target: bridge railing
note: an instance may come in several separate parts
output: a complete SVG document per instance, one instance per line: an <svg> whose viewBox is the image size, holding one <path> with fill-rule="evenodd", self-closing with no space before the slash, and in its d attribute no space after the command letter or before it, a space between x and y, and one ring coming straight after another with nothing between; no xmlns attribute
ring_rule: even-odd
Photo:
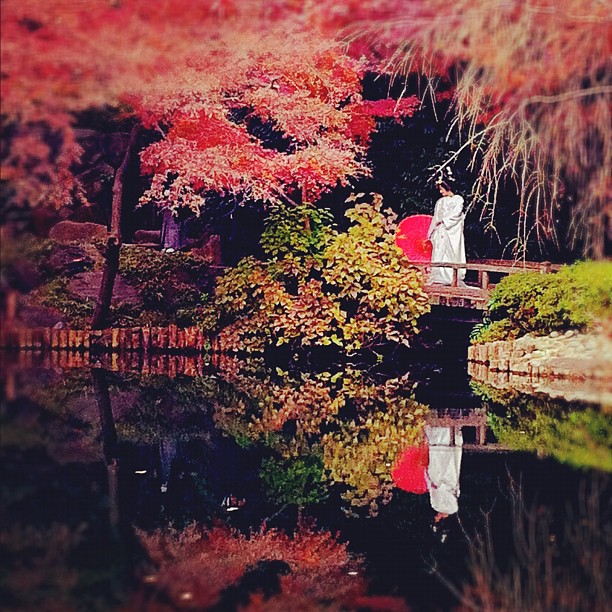
<svg viewBox="0 0 612 612"><path fill-rule="evenodd" d="M458 287L458 276L459 270L476 271L478 275L478 285L480 289L488 290L490 286L490 274L495 273L503 275L532 271L538 271L543 274L558 271L562 266L559 264L553 264L550 262L517 262L505 260L475 260L464 263L430 262L410 262L410 265L424 270L437 267L452 268L453 272L451 287Z"/></svg>

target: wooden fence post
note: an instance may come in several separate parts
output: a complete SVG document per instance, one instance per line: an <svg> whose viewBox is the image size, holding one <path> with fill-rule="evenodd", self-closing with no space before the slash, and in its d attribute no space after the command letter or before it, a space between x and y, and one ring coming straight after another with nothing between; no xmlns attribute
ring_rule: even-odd
<svg viewBox="0 0 612 612"><path fill-rule="evenodd" d="M146 350L143 354L143 358L141 370L140 369L141 376L149 376L151 372L150 363L150 356Z"/></svg>
<svg viewBox="0 0 612 612"><path fill-rule="evenodd" d="M168 358L168 377L171 378L175 378L177 374L177 357L174 355L170 355Z"/></svg>
<svg viewBox="0 0 612 612"><path fill-rule="evenodd" d="M176 348L179 350L184 350L186 345L186 334L185 330L181 329L177 329L176 342Z"/></svg>
<svg viewBox="0 0 612 612"><path fill-rule="evenodd" d="M60 329L59 332L59 341L58 343L59 349L66 349L68 346L68 330L66 329Z"/></svg>
<svg viewBox="0 0 612 612"><path fill-rule="evenodd" d="M133 351L139 351L142 349L141 332L141 328L134 328L131 333L131 343Z"/></svg>
<svg viewBox="0 0 612 612"><path fill-rule="evenodd" d="M119 332L120 330L114 327L111 331L111 349L112 349L114 353L119 347L120 338L119 337Z"/></svg>
<svg viewBox="0 0 612 612"><path fill-rule="evenodd" d="M5 388L5 396L7 401L13 401L16 397L16 388L15 373L13 369L10 367L6 369Z"/></svg>
<svg viewBox="0 0 612 612"><path fill-rule="evenodd" d="M203 331L201 328L198 328L196 334L195 348L198 352L202 352L204 348L205 344L205 339Z"/></svg>
<svg viewBox="0 0 612 612"><path fill-rule="evenodd" d="M543 274L550 273L551 269L551 262L549 261L544 261L543 263L542 261L539 267L540 274Z"/></svg>
<svg viewBox="0 0 612 612"><path fill-rule="evenodd" d="M459 271L457 267L453 267L452 272L453 273L452 280L452 287L457 287L458 285L458 273Z"/></svg>
<svg viewBox="0 0 612 612"><path fill-rule="evenodd" d="M18 292L14 290L9 290L6 295L5 304L5 322L8 324L12 323L16 318L17 309L18 303Z"/></svg>
<svg viewBox="0 0 612 612"><path fill-rule="evenodd" d="M159 328L159 338L158 349L164 349L169 348L169 336L168 327Z"/></svg>
<svg viewBox="0 0 612 612"><path fill-rule="evenodd" d="M168 349L172 349L176 348L177 344L177 326L174 324L170 324L167 329L168 331Z"/></svg>
<svg viewBox="0 0 612 612"><path fill-rule="evenodd" d="M143 327L141 330L141 338L142 336L141 346L145 354L149 351L151 339L151 327Z"/></svg>

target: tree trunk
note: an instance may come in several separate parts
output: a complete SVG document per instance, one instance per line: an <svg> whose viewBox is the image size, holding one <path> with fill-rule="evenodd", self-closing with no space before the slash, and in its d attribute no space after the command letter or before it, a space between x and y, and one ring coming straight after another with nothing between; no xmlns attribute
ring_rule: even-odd
<svg viewBox="0 0 612 612"><path fill-rule="evenodd" d="M98 298L91 325L92 329L103 329L106 325L113 293L114 284L119 264L119 254L121 246L121 223L123 196L124 179L127 167L131 157L140 128L139 124L135 124L131 131L130 138L124 158L115 174L112 193L112 202L110 231L107 244L103 274Z"/></svg>
<svg viewBox="0 0 612 612"><path fill-rule="evenodd" d="M109 509L109 521L111 528L116 529L119 523L118 476L117 445L117 435L112 408L107 377L105 371L95 367L92 371L93 386L98 406L103 452L107 469Z"/></svg>
<svg viewBox="0 0 612 612"><path fill-rule="evenodd" d="M101 431L103 452L107 465L113 463L117 457L117 436L113 413L112 412L111 401L107 377L105 371L99 368L93 368L92 373L93 387L99 412L99 416Z"/></svg>

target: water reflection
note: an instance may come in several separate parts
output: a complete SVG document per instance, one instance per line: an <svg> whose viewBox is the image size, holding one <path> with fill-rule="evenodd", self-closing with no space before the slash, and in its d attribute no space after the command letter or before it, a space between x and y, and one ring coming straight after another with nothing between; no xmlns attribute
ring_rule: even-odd
<svg viewBox="0 0 612 612"><path fill-rule="evenodd" d="M612 415L595 405L575 402L563 402L552 399L545 395L529 395L513 390L501 390L482 383L472 383L474 390L484 401L489 411L489 421L491 429L501 445L511 450L535 452L539 457L552 456L557 460L577 468L601 470L608 473L612 472Z"/></svg>
<svg viewBox="0 0 612 612"><path fill-rule="evenodd" d="M105 610L119 601L131 577L131 557L136 551L129 533L118 533L112 500L117 496L93 424L78 414L60 411L56 402L64 394L59 389L49 396L49 405L45 407L29 399L3 403L1 457L3 468L2 492L3 524L0 543L3 568L2 600L7 609L22 610L61 610L78 609Z"/></svg>
<svg viewBox="0 0 612 612"><path fill-rule="evenodd" d="M414 399L420 384L408 375L397 376L351 368L318 372L265 367L263 362L225 358L214 368L189 366L189 377L172 366L172 377L138 372L136 362L115 369L55 367L30 355L29 368L4 362L1 456L5 470L2 495L5 523L0 544L6 578L1 586L3 599L14 609L127 609L229 609L255 598L279 609L317 609L324 600L344 609L402 609L407 600L414 609L446 609L458 602L451 592L441 588L437 573L450 577L462 593L476 576L466 562L470 548L463 534L484 529L482 509L497 508L491 529L497 550L513 551L511 507L503 495L508 473L525 478L525 499L551 506L556 517L579 490L580 480L573 471L532 454L504 452L518 440L531 440L516 449L533 451L547 444L555 457L581 457L582 465L610 471L602 447L610 441L610 419L594 410L560 421L576 428L573 435L547 423L553 411L514 397L504 409L489 396L485 407L432 408ZM579 443L589 447L592 458L586 463ZM551 442L560 431L570 442Z"/></svg>
<svg viewBox="0 0 612 612"><path fill-rule="evenodd" d="M438 522L458 512L458 500L460 492L459 481L463 440L460 428L437 426L427 426L425 430L427 444L429 451L429 462L427 472L427 481L431 506L436 513L434 521Z"/></svg>

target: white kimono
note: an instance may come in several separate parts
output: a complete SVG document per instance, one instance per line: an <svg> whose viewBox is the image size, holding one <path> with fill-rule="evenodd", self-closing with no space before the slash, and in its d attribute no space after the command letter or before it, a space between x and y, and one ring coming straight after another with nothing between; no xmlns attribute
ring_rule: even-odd
<svg viewBox="0 0 612 612"><path fill-rule="evenodd" d="M426 480L429 490L431 507L437 512L449 515L458 512L458 498L460 494L459 481L463 441L461 429L457 428L455 434L455 445L451 446L451 434L450 427L437 427L425 426L425 432L429 448L429 464L426 475Z"/></svg>
<svg viewBox="0 0 612 612"><path fill-rule="evenodd" d="M463 198L459 195L441 197L435 204L434 214L427 234L432 243L432 262L466 263L463 229L464 230ZM453 277L453 268L433 267L430 272L428 279L430 283L439 283L451 286ZM465 269L458 269L458 280L462 281L465 276Z"/></svg>

